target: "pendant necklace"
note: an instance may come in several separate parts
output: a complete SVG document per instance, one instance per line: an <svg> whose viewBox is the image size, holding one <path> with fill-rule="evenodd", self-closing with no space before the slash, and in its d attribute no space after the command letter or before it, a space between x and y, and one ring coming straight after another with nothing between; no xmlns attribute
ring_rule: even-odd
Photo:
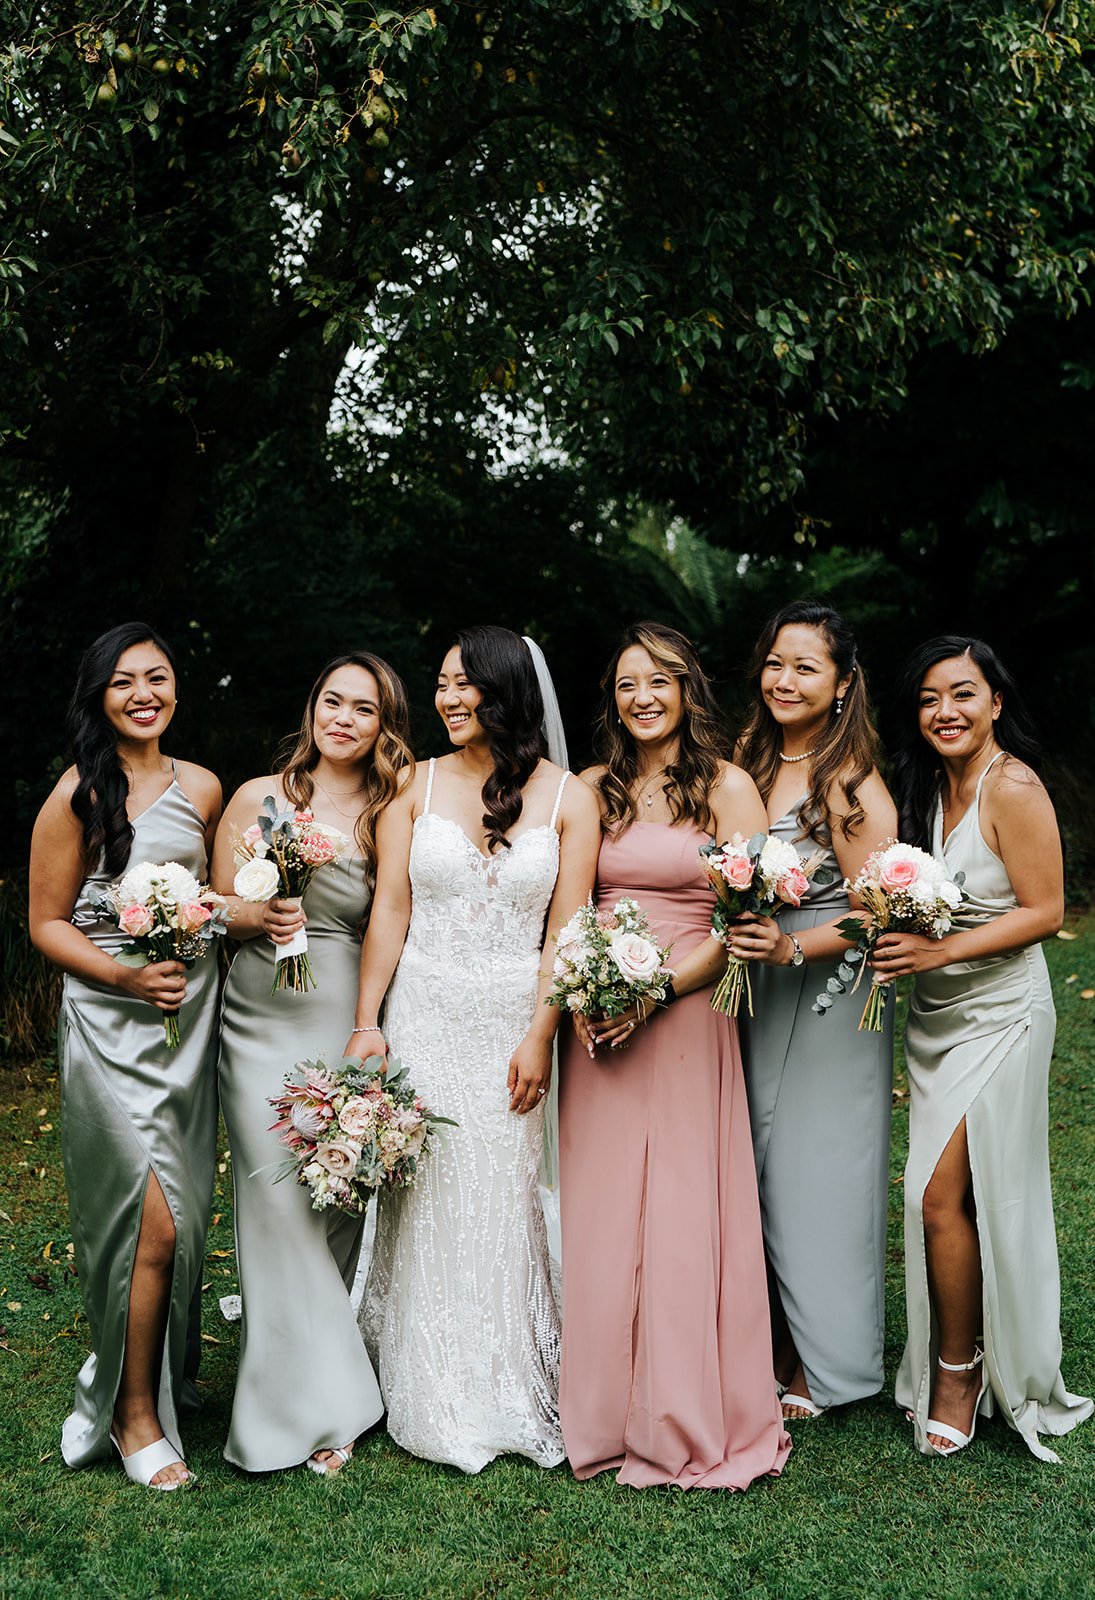
<svg viewBox="0 0 1095 1600"><path fill-rule="evenodd" d="M644 799L647 809L651 808L654 802L655 795L653 791L648 795L645 793L646 789L660 777L662 777L666 774L668 769L663 767L650 778L647 779L640 789L636 798L636 802L640 799Z"/></svg>

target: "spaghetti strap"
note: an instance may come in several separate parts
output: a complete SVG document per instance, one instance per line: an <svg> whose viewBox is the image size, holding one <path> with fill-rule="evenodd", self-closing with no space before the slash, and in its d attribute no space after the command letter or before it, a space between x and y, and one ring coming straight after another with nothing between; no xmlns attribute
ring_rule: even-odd
<svg viewBox="0 0 1095 1600"><path fill-rule="evenodd" d="M430 758L428 765L428 775L423 810L423 815L428 814L430 810L431 798L435 772L436 758Z"/></svg>
<svg viewBox="0 0 1095 1600"><path fill-rule="evenodd" d="M564 787L570 774L565 770L559 784L549 825L553 828L555 827L560 807Z"/></svg>
<svg viewBox="0 0 1095 1600"><path fill-rule="evenodd" d="M979 803L983 783L988 773L996 762L1001 756L1005 755L1005 751L1001 749L984 768L978 779L975 794L975 805Z"/></svg>

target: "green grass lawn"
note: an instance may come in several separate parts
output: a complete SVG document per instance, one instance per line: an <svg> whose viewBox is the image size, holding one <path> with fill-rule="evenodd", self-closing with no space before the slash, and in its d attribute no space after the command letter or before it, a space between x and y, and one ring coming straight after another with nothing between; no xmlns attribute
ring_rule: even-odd
<svg viewBox="0 0 1095 1600"><path fill-rule="evenodd" d="M917 1456L908 1426L887 1395L792 1430L795 1446L782 1478L738 1494L621 1489L607 1476L579 1486L564 1467L550 1473L507 1459L473 1478L406 1456L377 1431L363 1441L351 1466L331 1483L302 1470L251 1479L223 1463L238 1334L219 1317L218 1298L235 1289L228 1168L222 1156L207 1258L203 1415L186 1431L187 1453L201 1483L186 1494L154 1495L128 1485L114 1463L73 1474L60 1460L59 1431L87 1340L72 1270L59 1146L57 1086L49 1064L0 1074L0 1133L5 1181L0 1222L0 1467L0 1598L65 1596L402 1597L572 1596L587 1600L653 1595L790 1600L845 1596L934 1597L1095 1596L1095 1423L1058 1442L1061 1466L1041 1465L997 1418L982 1426L972 1447L952 1462ZM1059 1016L1050 1121L1062 1270L1065 1381L1076 1393L1095 1393L1095 1116L1090 1071L1095 1013L1095 917L1069 922L1078 938L1049 945ZM892 1377L903 1335L900 1211L908 1110L901 1077L895 1104L888 1283L887 1373Z"/></svg>

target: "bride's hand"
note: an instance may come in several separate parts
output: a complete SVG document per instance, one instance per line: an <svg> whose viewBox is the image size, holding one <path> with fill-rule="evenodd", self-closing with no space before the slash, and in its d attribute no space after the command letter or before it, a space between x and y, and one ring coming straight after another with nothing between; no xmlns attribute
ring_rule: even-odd
<svg viewBox="0 0 1095 1600"><path fill-rule="evenodd" d="M356 1030L352 1032L344 1049L344 1059L355 1058L360 1061L378 1055L384 1058L386 1069L388 1048L385 1037L379 1028L362 1031Z"/></svg>
<svg viewBox="0 0 1095 1600"><path fill-rule="evenodd" d="M545 1096L550 1082L551 1070L551 1043L538 1041L526 1036L518 1046L510 1061L508 1077L508 1087L510 1095L510 1110L523 1115L535 1108Z"/></svg>

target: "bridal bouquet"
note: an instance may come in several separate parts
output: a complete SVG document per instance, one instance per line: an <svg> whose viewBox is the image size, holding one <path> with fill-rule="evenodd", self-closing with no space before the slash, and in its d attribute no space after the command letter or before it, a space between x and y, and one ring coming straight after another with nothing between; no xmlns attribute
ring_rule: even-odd
<svg viewBox="0 0 1095 1600"><path fill-rule="evenodd" d="M279 807L273 796L267 796L256 821L235 840L235 855L239 866L234 879L234 892L243 900L254 903L264 902L276 895L288 899L301 899L318 870L339 860L351 842L344 833L317 823L311 810L295 810L292 806ZM299 992L317 987L307 954L307 932L302 927L290 942L276 946L276 968L271 994L287 987Z"/></svg>
<svg viewBox="0 0 1095 1600"><path fill-rule="evenodd" d="M301 1062L285 1079L283 1093L269 1101L279 1115L271 1128L294 1155L277 1176L292 1176L310 1192L312 1209L321 1210L334 1206L353 1215L363 1215L373 1191L410 1187L415 1181L420 1164L430 1151L435 1127L458 1124L431 1111L408 1083L406 1073L396 1061L374 1056L362 1062L352 1056L333 1069L320 1060Z"/></svg>
<svg viewBox="0 0 1095 1600"><path fill-rule="evenodd" d="M698 851L717 899L712 915L712 936L729 948L735 917L745 912L775 918L786 905L799 907L811 881L828 882L834 874L822 864L821 852L804 861L794 845L775 836L758 833L747 841L738 833L726 845L708 844ZM713 993L711 1004L713 1009L736 1018L744 992L750 1016L753 1012L751 984L747 961L731 956L725 973Z"/></svg>
<svg viewBox="0 0 1095 1600"><path fill-rule="evenodd" d="M854 976L851 993L856 991L878 939L886 932L910 932L940 939L947 933L962 902L961 886L965 875L957 872L952 880L937 858L918 848L900 843L892 843L870 854L854 881L845 880L845 888L857 897L871 917L867 924L853 916L837 925L842 936L854 946L811 1008L822 1017ZM889 980L874 976L859 1026L861 1030L882 1031Z"/></svg>
<svg viewBox="0 0 1095 1600"><path fill-rule="evenodd" d="M552 987L546 1003L582 1016L615 1017L637 1002L651 1007L661 1001L674 972L665 964L670 950L660 947L652 935L646 915L634 899L622 898L609 910L597 910L591 902L580 908L557 934Z"/></svg>
<svg viewBox="0 0 1095 1600"><path fill-rule="evenodd" d="M188 965L211 950L213 938L227 931L227 902L207 886L201 886L187 868L175 862L160 864L145 862L131 866L115 884L89 892L89 902L97 913L117 924L130 940L116 957L121 964L138 968L163 961L178 960ZM178 1011L163 1014L167 1047L177 1048L180 1041Z"/></svg>

